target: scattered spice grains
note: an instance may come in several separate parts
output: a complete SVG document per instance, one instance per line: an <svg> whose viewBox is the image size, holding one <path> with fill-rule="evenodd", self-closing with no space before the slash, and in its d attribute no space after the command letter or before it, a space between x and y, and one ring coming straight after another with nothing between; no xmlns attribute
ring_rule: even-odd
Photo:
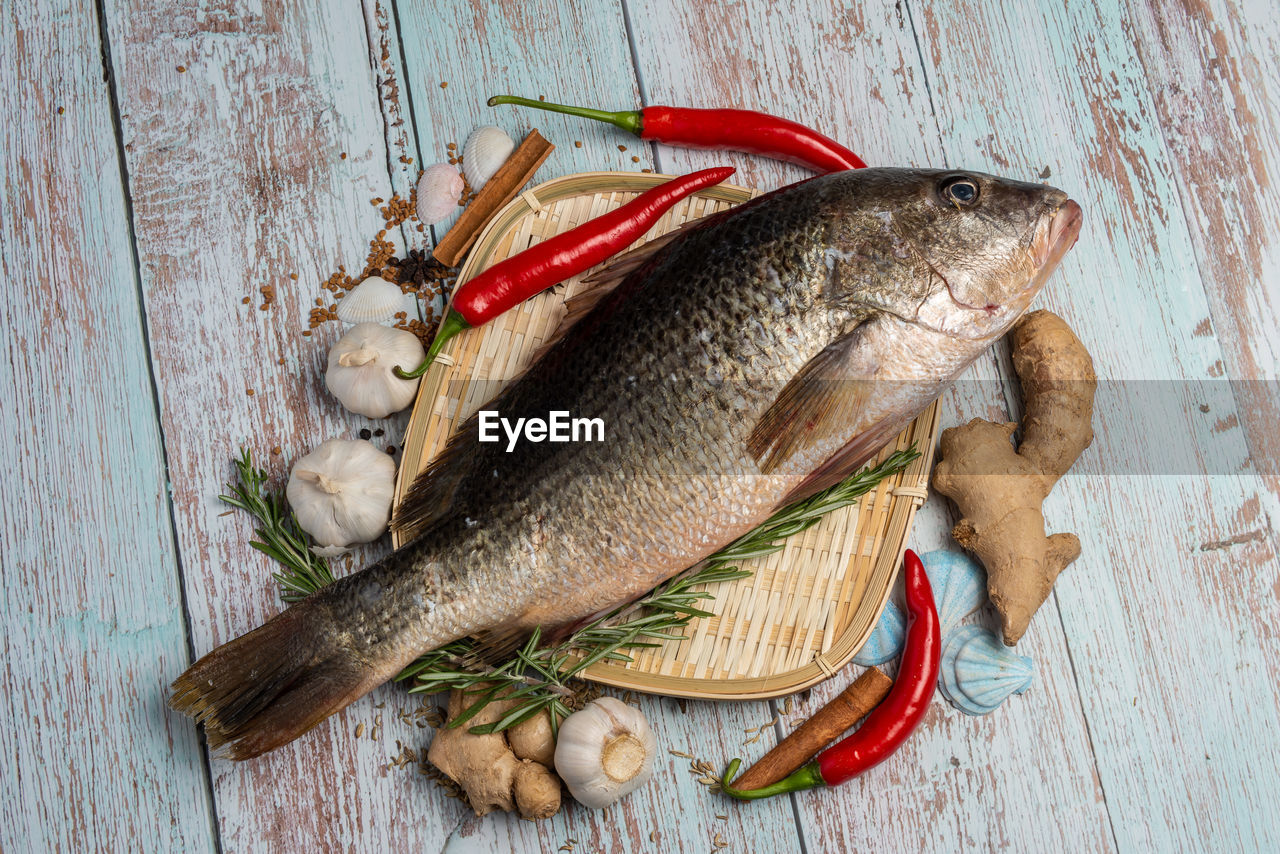
<svg viewBox="0 0 1280 854"><path fill-rule="evenodd" d="M346 152L341 152L339 156L341 160L345 160L348 156Z"/></svg>
<svg viewBox="0 0 1280 854"><path fill-rule="evenodd" d="M384 435L385 431L381 428L378 428L373 431L373 436L380 437Z"/></svg>
<svg viewBox="0 0 1280 854"><path fill-rule="evenodd" d="M617 148L619 152L624 152L627 150L627 146L618 143Z"/></svg>
<svg viewBox="0 0 1280 854"><path fill-rule="evenodd" d="M633 163L637 163L640 162L640 158L634 155L630 158Z"/></svg>
<svg viewBox="0 0 1280 854"><path fill-rule="evenodd" d="M246 391L247 396L254 396L256 392L253 388L247 388Z"/></svg>
<svg viewBox="0 0 1280 854"><path fill-rule="evenodd" d="M183 65L178 65L175 70L179 73L184 73L187 71L187 67Z"/></svg>
<svg viewBox="0 0 1280 854"><path fill-rule="evenodd" d="M449 85L447 81L443 81L439 84L441 89L445 89Z"/></svg>
<svg viewBox="0 0 1280 854"><path fill-rule="evenodd" d="M329 294L334 302L326 306L324 300L318 300L310 312L308 332L325 323L336 320L336 302L365 278L378 276L399 284L406 293L416 293L423 298L428 315L422 319L403 316L397 318L396 327L412 332L428 346L438 320L434 307L438 297L448 294L457 272L442 265L426 252L412 248L403 259L395 257L395 246L388 238L388 232L406 222L416 221L416 186L407 199L394 193L389 200L377 196L369 202L379 210L385 225L371 239L364 267L358 275L352 277L343 264L320 285Z"/></svg>
<svg viewBox="0 0 1280 854"><path fill-rule="evenodd" d="M579 140L575 140L574 145L577 148L581 148L583 147L583 143Z"/></svg>
<svg viewBox="0 0 1280 854"><path fill-rule="evenodd" d="M368 428L364 428L359 431L359 437L362 439L367 440L371 438L372 433Z"/></svg>

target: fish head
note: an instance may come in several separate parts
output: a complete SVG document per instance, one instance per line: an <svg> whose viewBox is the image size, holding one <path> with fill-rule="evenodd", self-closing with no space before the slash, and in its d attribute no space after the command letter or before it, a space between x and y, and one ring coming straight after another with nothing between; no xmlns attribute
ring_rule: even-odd
<svg viewBox="0 0 1280 854"><path fill-rule="evenodd" d="M882 311L952 337L989 340L1003 334L1023 312L1080 234L1082 208L1059 189L975 172L897 169L882 169L840 173L848 185L841 197L842 216L837 218L826 247L830 297L857 312Z"/></svg>

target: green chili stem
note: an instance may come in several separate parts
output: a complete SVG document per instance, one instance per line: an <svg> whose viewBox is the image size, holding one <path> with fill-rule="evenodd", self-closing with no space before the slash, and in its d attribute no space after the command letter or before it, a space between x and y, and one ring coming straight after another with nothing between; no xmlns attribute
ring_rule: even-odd
<svg viewBox="0 0 1280 854"><path fill-rule="evenodd" d="M394 374L403 379L414 379L422 376L433 362L448 341L459 333L472 327L458 312L451 309L441 323L436 335L431 344L424 360L418 367L411 371L406 372L398 364L394 369Z"/></svg>
<svg viewBox="0 0 1280 854"><path fill-rule="evenodd" d="M825 786L826 782L822 777L817 762L809 762L785 778L768 786L757 789L743 790L733 788L729 783L736 775L741 763L740 759L735 758L729 764L722 778L721 787L723 792L731 797L742 800L751 800L818 787Z"/></svg>
<svg viewBox="0 0 1280 854"><path fill-rule="evenodd" d="M506 104L530 107L547 111L557 112L612 124L625 131L639 136L642 128L642 115L640 111L623 111L613 112L577 106L560 104L509 95L499 95L490 98L487 103L491 106Z"/></svg>

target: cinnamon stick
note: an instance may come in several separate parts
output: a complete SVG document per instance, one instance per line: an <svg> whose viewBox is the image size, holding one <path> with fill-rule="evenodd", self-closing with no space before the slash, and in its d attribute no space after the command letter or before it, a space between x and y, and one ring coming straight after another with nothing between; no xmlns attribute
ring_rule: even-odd
<svg viewBox="0 0 1280 854"><path fill-rule="evenodd" d="M433 256L448 267L456 266L473 244L479 234L497 212L512 199L531 178L553 150L555 146L541 136L535 127L524 139L498 171L486 182L455 223L433 250Z"/></svg>
<svg viewBox="0 0 1280 854"><path fill-rule="evenodd" d="M762 788L783 779L801 766L865 716L886 697L893 683L891 679L876 667L868 669L842 692L790 734L732 783L735 789L750 790Z"/></svg>

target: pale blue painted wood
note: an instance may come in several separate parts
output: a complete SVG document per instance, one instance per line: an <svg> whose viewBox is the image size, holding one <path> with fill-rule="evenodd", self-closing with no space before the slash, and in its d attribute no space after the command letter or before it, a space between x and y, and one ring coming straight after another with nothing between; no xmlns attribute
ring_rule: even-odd
<svg viewBox="0 0 1280 854"><path fill-rule="evenodd" d="M560 146L538 178L585 169L659 167L676 172L727 160L724 155L650 148L610 128L482 105L488 94L506 88L616 108L636 103L639 91L624 33L632 24L641 87L651 102L749 105L809 118L877 163L963 163L1032 178L1045 166L1085 204L1091 228L1045 298L1079 328L1107 378L1201 379L1227 367L1235 378L1272 377L1266 334L1273 255L1217 278L1213 241L1200 237L1217 209L1187 202L1165 176L1172 171L1207 188L1222 177L1190 169L1196 148L1175 132L1192 107L1151 96L1144 72L1167 89L1183 79L1158 63L1167 55L1182 57L1192 78L1229 52L1244 72L1220 78L1227 90L1263 93L1273 23L1255 9L1140 15L1136 31L1105 10L983 2L960 8L740 4L716 11L656 2L399 8L401 26L378 0L313 6L157 8L122 2L106 7L120 87L143 282L197 652L255 625L277 608L264 559L246 550L244 519L223 516L214 498L240 439L285 448L273 471L329 434L350 434L367 422L341 415L318 381L329 329L309 340L299 336L316 282L340 261L357 266L378 220L367 198L409 186L402 150L431 163L475 124L492 121L515 135L535 124ZM1104 387L1097 447L1047 505L1052 525L1082 533L1086 550L1019 648L1042 668L1036 687L978 723L939 705L899 758L843 789L795 799L808 849L1137 848L1268 847L1278 835L1264 795L1275 792L1275 593L1274 494L1257 478L1133 477L1135 448L1154 456L1179 431L1203 464L1225 473L1244 469L1249 448L1229 399L1200 422L1187 390L1160 417L1163 434L1131 419L1143 386ZM553 850L573 837L582 848L677 848L709 847L717 832L736 849L789 850L798 840L787 802L737 806L709 796L672 760L646 792L601 815L572 807L550 824L473 817L410 770L384 771L397 739L423 747L425 731L392 719L405 696L387 688L294 747L248 766L214 765L219 824L228 849L397 848ZM14 681L15 636L31 647L55 638L88 668L100 667L104 642L143 658L173 626L122 634L118 614L164 613L130 598L103 625L55 611L14 611L6 589L10 697L32 688ZM704 705L642 700L666 744L713 761L767 745L741 745L740 730L772 717L765 704ZM208 844L175 810L198 811L200 791L175 793L167 771L155 777L160 807L112 816L107 826L140 839ZM1000 352L944 399L946 424L976 415L1001 418L1017 391ZM85 474L84 487L4 509L5 531L47 524L74 495L91 529L122 517ZM55 795L5 819L23 829L56 814L67 837L102 816L46 806L86 783L50 760L46 778L7 776ZM33 760L65 751L65 734L48 723L66 699L49 693L40 727L22 717L0 746ZM119 255L122 212L100 211L84 225L87 262L131 269ZM155 772L155 740L137 747L139 720L114 718L92 746ZM27 497L66 476L53 458L19 453L9 466ZM925 550L947 544L950 508L935 498L923 508L911 541ZM142 704L74 708L84 720L126 708L158 711L162 685L183 663L158 659ZM122 539L87 539L73 556L99 562L157 533L146 517ZM106 396L77 400L82 435L138 444L105 420ZM144 354L95 331L88 353L119 356L119 377L137 383ZM742 182L773 187L802 173L749 158L731 158ZM192 729L170 720L175 764L192 768ZM277 285L280 302L266 314L238 302L263 282ZM15 390L29 386L34 363L18 359L0 376ZM2 307L34 331L35 298ZM1204 552L1200 546L1257 529L1262 539ZM10 157L8 186L58 187L16 170ZM150 482L131 465L109 470L115 484ZM7 137L44 146L41 124ZM417 134L403 116L405 86L413 94ZM5 413L16 436L35 409ZM92 160L99 175L115 174L111 156ZM1254 270L1264 288L1236 298ZM41 324L88 319L84 307ZM387 95L387 79L401 87L399 109ZM814 706L842 685L815 689ZM1125 322L1109 307L1123 293Z"/></svg>
<svg viewBox="0 0 1280 854"><path fill-rule="evenodd" d="M951 851L1009 847L1021 850L1109 850L1111 843L1102 791L1095 780L1089 738L1065 642L1057 624L1041 620L1026 645L1044 675L1033 691L977 722L951 709L940 698L922 728L893 760L837 790L796 795L795 802L809 850ZM698 3L648 0L631 4L633 20L647 22L635 32L640 74L651 102L744 106L774 112L818 126L861 153L871 165L941 166L946 162L905 5L797 3L783 8L764 2L745 2L708 19ZM1005 370L995 356L981 359L943 400L944 426L976 416L1005 420ZM948 545L950 524L946 502L935 497L919 513L908 542L920 552ZM803 177L804 171L745 156L734 160L764 188ZM682 170L711 165L725 155L661 147L658 152L664 168ZM854 668L814 690L810 711L852 681Z"/></svg>
<svg viewBox="0 0 1280 854"><path fill-rule="evenodd" d="M387 139L364 12L359 2L188 4L116 0L104 4L118 86L153 367L171 474L176 527L190 612L192 642L198 655L255 627L280 609L268 559L249 548L250 524L217 501L240 445L248 445L274 476L283 477L291 461L331 436L353 437L365 425L388 429L379 446L397 444L402 420L376 424L347 415L324 388L322 370L328 347L341 332L334 324L303 337L320 282L341 263L355 274L363 265L369 240L383 223L370 198L391 196ZM390 777L384 768L395 746L354 737L356 721L379 714L367 699L348 715L323 724L295 747L246 764L212 761L212 780L222 844L230 851L438 849L449 831L440 798L423 778ZM260 286L274 285L277 297L267 312L258 309ZM183 661L166 665L166 680L183 671ZM176 721L185 738L196 732L189 721ZM404 699L384 691L376 700ZM161 703L159 685L148 698Z"/></svg>
<svg viewBox="0 0 1280 854"><path fill-rule="evenodd" d="M1150 91L1158 93L1151 106L1163 133L1174 173L1211 314L1197 323L1196 335L1212 329L1223 349L1222 375L1230 379L1240 403L1239 416L1252 453L1252 470L1268 475L1273 509L1280 509L1280 391L1280 238L1273 224L1280 220L1280 199L1273 187L1280 164L1280 108L1274 84L1280 77L1280 21L1273 4L1211 2L1202 4L1130 3L1128 19Z"/></svg>
<svg viewBox="0 0 1280 854"><path fill-rule="evenodd" d="M0 848L7 851L88 850L203 851L215 847L211 803L197 734L163 707L162 692L188 657L161 443L150 382L116 141L92 3L8 5L0 31L0 113L6 117L0 139L5 204L0 219L0 325L8 337L0 367L0 494L0 582L4 632L3 724L0 728Z"/></svg>
<svg viewBox="0 0 1280 854"><path fill-rule="evenodd" d="M1201 548L1255 525L1259 504L1268 500L1262 479L1232 474L1248 470L1248 449L1232 401L1215 401L1214 422L1204 417L1196 382L1212 377L1224 354L1216 337L1196 331L1210 310L1169 154L1127 15L1107 4L1036 4L987 2L951 7L912 4L948 156L977 166L1032 177L1048 164L1054 182L1074 193L1086 210L1086 230L1043 301L1069 319L1092 348L1104 389L1095 418L1099 434L1082 474L1066 478L1045 509L1057 528L1079 532L1085 554L1058 582L1056 600L1074 662L1116 844L1123 850L1267 850L1280 845L1280 824L1271 805L1280 786L1275 679L1280 652L1272 627L1280 615L1272 586L1276 567L1274 535L1232 548ZM982 45L989 62L975 63L955 45ZM1192 452L1184 461L1166 454L1173 443Z"/></svg>

